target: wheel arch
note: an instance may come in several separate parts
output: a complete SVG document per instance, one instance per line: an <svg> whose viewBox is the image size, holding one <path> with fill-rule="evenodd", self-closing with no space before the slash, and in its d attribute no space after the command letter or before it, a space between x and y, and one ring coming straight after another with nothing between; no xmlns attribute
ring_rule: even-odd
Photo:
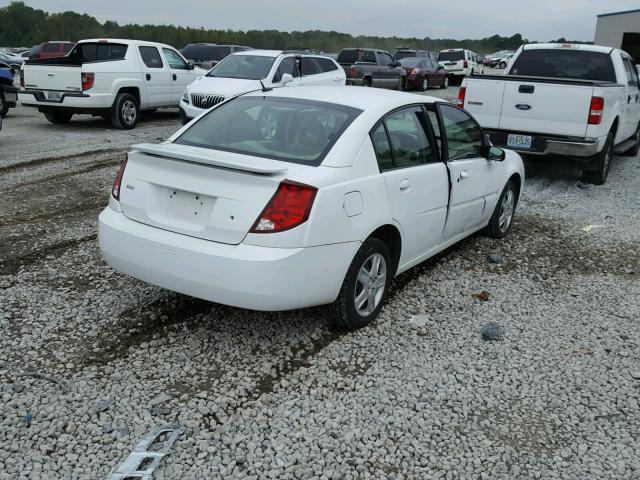
<svg viewBox="0 0 640 480"><path fill-rule="evenodd" d="M120 87L118 91L116 96L122 93L128 93L132 95L137 99L139 106L141 106L141 99L140 90L138 87L134 86L128 86L124 87Z"/></svg>
<svg viewBox="0 0 640 480"><path fill-rule="evenodd" d="M393 275L397 272L401 256L402 248L402 237L398 228L391 224L386 224L379 227L370 234L367 238L375 237L385 243L391 254L393 263L392 267Z"/></svg>
<svg viewBox="0 0 640 480"><path fill-rule="evenodd" d="M509 181L511 181L514 183L516 190L516 203L517 203L520 197L522 185L522 179L520 174L518 173L514 173L509 177Z"/></svg>

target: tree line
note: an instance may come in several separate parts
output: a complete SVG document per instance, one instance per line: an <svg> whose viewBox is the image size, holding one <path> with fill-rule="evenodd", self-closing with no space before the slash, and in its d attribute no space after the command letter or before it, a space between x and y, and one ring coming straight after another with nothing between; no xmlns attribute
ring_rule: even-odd
<svg viewBox="0 0 640 480"><path fill-rule="evenodd" d="M328 52L336 52L345 47L370 47L393 51L398 44L437 52L444 48L467 48L481 54L508 49L514 50L524 43L530 43L518 33L508 37L497 35L481 39L444 39L367 36L354 36L345 33L317 30L285 32L274 30L220 30L167 25L133 24L121 25L113 21L100 22L90 15L73 12L51 13L30 7L23 2L16 1L0 9L0 47L28 47L50 40L67 40L76 41L81 39L105 37L135 39L160 42L179 48L194 42L232 43L267 49L310 48Z"/></svg>

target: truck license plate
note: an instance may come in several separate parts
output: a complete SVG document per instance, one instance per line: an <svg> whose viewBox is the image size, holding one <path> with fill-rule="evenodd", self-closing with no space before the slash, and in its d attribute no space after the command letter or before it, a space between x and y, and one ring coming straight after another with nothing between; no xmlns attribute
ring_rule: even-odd
<svg viewBox="0 0 640 480"><path fill-rule="evenodd" d="M61 99L61 92L59 92L49 91L45 93L47 100L59 102Z"/></svg>
<svg viewBox="0 0 640 480"><path fill-rule="evenodd" d="M525 149L530 149L532 144L532 136L524 135L513 134L509 134L507 141L507 146L510 147Z"/></svg>

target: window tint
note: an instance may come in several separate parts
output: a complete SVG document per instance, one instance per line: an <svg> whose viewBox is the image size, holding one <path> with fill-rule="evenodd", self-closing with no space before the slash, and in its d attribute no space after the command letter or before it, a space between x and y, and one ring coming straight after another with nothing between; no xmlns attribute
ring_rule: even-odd
<svg viewBox="0 0 640 480"><path fill-rule="evenodd" d="M294 78L300 76L299 71L295 57L290 56L285 58L281 61L275 74L274 75L273 82L281 82L282 76L286 73L291 74Z"/></svg>
<svg viewBox="0 0 640 480"><path fill-rule="evenodd" d="M174 143L244 154L256 157L256 162L260 162L260 157L315 166L319 165L325 156L353 120L362 112L358 109L330 103L278 97L248 96L237 98L214 108L192 125Z"/></svg>
<svg viewBox="0 0 640 480"><path fill-rule="evenodd" d="M187 64L179 54L173 50L167 48L163 48L163 52L165 56L166 60L169 65L170 69L180 69L187 70Z"/></svg>
<svg viewBox="0 0 640 480"><path fill-rule="evenodd" d="M446 133L448 150L448 156L449 160L478 157L482 155L482 132L473 119L461 109L452 106L441 104L440 109L444 128Z"/></svg>
<svg viewBox="0 0 640 480"><path fill-rule="evenodd" d="M375 54L373 51L359 51L359 55L357 61L360 62L376 63Z"/></svg>
<svg viewBox="0 0 640 480"><path fill-rule="evenodd" d="M72 58L76 58L84 62L88 62L114 60L120 60L124 59L127 51L127 45L112 43L82 43L75 46L75 47L69 56Z"/></svg>
<svg viewBox="0 0 640 480"><path fill-rule="evenodd" d="M163 63L160 55L156 47L150 47L140 46L139 49L141 57L145 65L149 68L163 68Z"/></svg>
<svg viewBox="0 0 640 480"><path fill-rule="evenodd" d="M60 44L56 43L45 43L42 47L42 52L50 53L59 52L61 49Z"/></svg>
<svg viewBox="0 0 640 480"><path fill-rule="evenodd" d="M386 66L387 66L394 63L394 61L390 54L384 53L379 53L380 57L381 65Z"/></svg>
<svg viewBox="0 0 640 480"><path fill-rule="evenodd" d="M322 72L329 72L338 70L338 66L332 61L330 59L324 58L316 58L316 60L321 69Z"/></svg>
<svg viewBox="0 0 640 480"><path fill-rule="evenodd" d="M464 60L465 56L464 51L454 51L446 52L448 51L443 51L439 53L438 57L438 61L457 61Z"/></svg>
<svg viewBox="0 0 640 480"><path fill-rule="evenodd" d="M221 60L231 53L231 47L225 46L210 45L188 44L182 51L184 56L189 59L199 61L217 61Z"/></svg>
<svg viewBox="0 0 640 480"><path fill-rule="evenodd" d="M344 63L351 64L356 62L358 58L358 50L354 49L344 49L340 51L340 52L337 58L338 63Z"/></svg>
<svg viewBox="0 0 640 480"><path fill-rule="evenodd" d="M269 73L276 58L262 55L240 54L235 54L227 57L206 75L210 77L235 78L257 80L266 78Z"/></svg>
<svg viewBox="0 0 640 480"><path fill-rule="evenodd" d="M71 50L74 46L75 45L71 43L67 43L62 45L62 50L65 54L71 51Z"/></svg>
<svg viewBox="0 0 640 480"><path fill-rule="evenodd" d="M323 72L314 57L300 57L301 72L303 76L309 75L313 75L318 74Z"/></svg>
<svg viewBox="0 0 640 480"><path fill-rule="evenodd" d="M534 76L556 78L568 78L615 82L615 72L610 56L605 53L580 50L573 48L556 48L552 49L538 49L522 51L509 71L509 75Z"/></svg>

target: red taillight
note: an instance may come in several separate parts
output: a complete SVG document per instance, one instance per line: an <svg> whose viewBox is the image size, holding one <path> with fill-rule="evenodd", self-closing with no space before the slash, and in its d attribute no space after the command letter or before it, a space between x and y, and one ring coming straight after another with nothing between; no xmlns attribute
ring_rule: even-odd
<svg viewBox="0 0 640 480"><path fill-rule="evenodd" d="M82 72L81 75L82 90L85 91L91 89L94 85L95 75L94 73Z"/></svg>
<svg viewBox="0 0 640 480"><path fill-rule="evenodd" d="M251 229L251 233L275 233L291 229L305 222L308 218L317 192L317 188L306 185L287 181L283 181L279 186L278 189L256 221Z"/></svg>
<svg viewBox="0 0 640 480"><path fill-rule="evenodd" d="M350 77L352 78L357 76L357 68L355 66L351 66L350 73Z"/></svg>
<svg viewBox="0 0 640 480"><path fill-rule="evenodd" d="M413 75L417 75L419 74L421 70L418 68L414 68L411 72L410 74Z"/></svg>
<svg viewBox="0 0 640 480"><path fill-rule="evenodd" d="M119 201L120 199L120 194L121 184L124 172L126 167L127 161L127 157L121 162L121 163L116 177L112 189L112 194L115 199Z"/></svg>
<svg viewBox="0 0 640 480"><path fill-rule="evenodd" d="M468 61L466 60L464 60L463 64L463 68L468 68Z"/></svg>
<svg viewBox="0 0 640 480"><path fill-rule="evenodd" d="M600 97L592 97L590 106L590 110L588 118L588 125L598 125L601 123L603 114L604 106L604 98Z"/></svg>
<svg viewBox="0 0 640 480"><path fill-rule="evenodd" d="M464 105L466 93L466 87L460 87L458 94L457 101L457 106L464 109Z"/></svg>

